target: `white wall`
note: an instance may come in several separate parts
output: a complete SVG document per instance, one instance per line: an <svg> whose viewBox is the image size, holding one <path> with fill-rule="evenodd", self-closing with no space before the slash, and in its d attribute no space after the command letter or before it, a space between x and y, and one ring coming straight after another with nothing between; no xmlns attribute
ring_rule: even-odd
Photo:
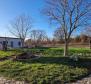
<svg viewBox="0 0 91 84"><path fill-rule="evenodd" d="M21 42L21 40L16 38L6 38L6 39L4 38L0 38L0 42L6 41L7 39L8 42L8 46L10 47L11 46L11 42L13 42L13 48L18 48L23 46L19 46L19 42Z"/></svg>

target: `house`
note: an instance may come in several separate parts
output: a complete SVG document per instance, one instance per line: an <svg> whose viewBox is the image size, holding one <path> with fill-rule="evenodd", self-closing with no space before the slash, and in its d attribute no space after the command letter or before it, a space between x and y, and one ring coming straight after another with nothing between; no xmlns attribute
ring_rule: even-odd
<svg viewBox="0 0 91 84"><path fill-rule="evenodd" d="M6 46L9 48L18 48L22 47L21 40L22 39L10 37L0 37L0 49L2 49Z"/></svg>

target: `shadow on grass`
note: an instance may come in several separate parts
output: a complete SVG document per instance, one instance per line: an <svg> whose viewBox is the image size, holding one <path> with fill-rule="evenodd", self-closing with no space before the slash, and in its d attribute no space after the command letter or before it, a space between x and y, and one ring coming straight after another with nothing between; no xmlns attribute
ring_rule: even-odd
<svg viewBox="0 0 91 84"><path fill-rule="evenodd" d="M88 71L88 73L84 75L80 76L74 80L69 81L72 82L74 82L78 80L80 80L85 77L89 76L91 73L91 59L87 58L80 58L77 62L72 60L68 57L40 57L39 59L29 60L23 60L19 62L31 64L37 63L46 64L60 64L70 66L74 68L77 67L82 68L86 68Z"/></svg>
<svg viewBox="0 0 91 84"><path fill-rule="evenodd" d="M48 64L61 64L75 67L81 67L86 68L91 70L91 59L89 58L81 58L77 61L74 61L72 60L68 57L39 57L41 58L30 60L23 60L19 62L26 63L30 63L28 64L35 63Z"/></svg>

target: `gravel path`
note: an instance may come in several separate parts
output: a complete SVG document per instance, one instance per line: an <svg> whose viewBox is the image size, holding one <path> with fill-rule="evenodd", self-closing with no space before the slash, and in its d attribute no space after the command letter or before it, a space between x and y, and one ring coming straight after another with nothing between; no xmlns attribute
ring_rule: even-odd
<svg viewBox="0 0 91 84"><path fill-rule="evenodd" d="M8 80L3 77L0 77L0 84L28 84L30 83L26 83L23 81L18 81L12 80ZM91 84L91 75L87 77L82 79L83 80L78 80L77 82L73 83L66 83L69 84Z"/></svg>
<svg viewBox="0 0 91 84"><path fill-rule="evenodd" d="M0 84L27 84L29 83L25 83L24 81L18 81L12 80L8 80L3 77L0 77Z"/></svg>
<svg viewBox="0 0 91 84"><path fill-rule="evenodd" d="M88 77L84 78L82 80L79 80L76 82L75 83L71 83L71 84L91 84L91 75L89 75ZM70 84L70 83L69 84Z"/></svg>

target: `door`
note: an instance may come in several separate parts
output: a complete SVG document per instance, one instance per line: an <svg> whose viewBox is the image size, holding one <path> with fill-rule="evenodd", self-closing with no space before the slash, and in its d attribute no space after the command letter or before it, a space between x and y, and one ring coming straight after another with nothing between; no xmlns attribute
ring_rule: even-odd
<svg viewBox="0 0 91 84"><path fill-rule="evenodd" d="M13 41L11 41L11 46L13 49Z"/></svg>
<svg viewBox="0 0 91 84"><path fill-rule="evenodd" d="M3 41L3 49L6 50L7 50L7 41Z"/></svg>

